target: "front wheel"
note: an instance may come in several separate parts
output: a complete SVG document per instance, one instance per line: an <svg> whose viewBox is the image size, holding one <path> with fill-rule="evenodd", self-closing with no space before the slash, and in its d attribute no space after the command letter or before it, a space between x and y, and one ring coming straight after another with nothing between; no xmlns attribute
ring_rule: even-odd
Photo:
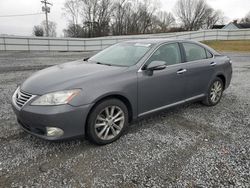
<svg viewBox="0 0 250 188"><path fill-rule="evenodd" d="M204 99L203 103L208 106L214 106L220 102L223 92L224 87L223 86L223 81L219 78L215 78L210 86L207 94L205 99Z"/></svg>
<svg viewBox="0 0 250 188"><path fill-rule="evenodd" d="M87 127L87 135L90 140L91 141L96 144L102 145L110 143L118 139L122 134L124 130L128 124L128 112L127 108L125 104L119 100L115 99L109 99L104 101L103 101L95 106L90 115L88 120Z"/></svg>

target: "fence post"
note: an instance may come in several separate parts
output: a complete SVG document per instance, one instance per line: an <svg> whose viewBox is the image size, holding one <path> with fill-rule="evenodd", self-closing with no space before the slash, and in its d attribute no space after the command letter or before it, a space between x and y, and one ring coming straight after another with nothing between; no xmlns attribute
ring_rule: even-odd
<svg viewBox="0 0 250 188"><path fill-rule="evenodd" d="M84 38L83 43L83 50L86 51L86 40Z"/></svg>
<svg viewBox="0 0 250 188"><path fill-rule="evenodd" d="M27 38L28 50L30 53L30 45L29 38Z"/></svg>
<svg viewBox="0 0 250 188"><path fill-rule="evenodd" d="M4 35L3 37L4 49L6 52L7 50L6 51L7 47L6 49L6 43Z"/></svg>
<svg viewBox="0 0 250 188"><path fill-rule="evenodd" d="M47 37L48 43L48 50L50 53L50 41Z"/></svg>
<svg viewBox="0 0 250 188"><path fill-rule="evenodd" d="M67 51L69 51L69 40L67 38Z"/></svg>

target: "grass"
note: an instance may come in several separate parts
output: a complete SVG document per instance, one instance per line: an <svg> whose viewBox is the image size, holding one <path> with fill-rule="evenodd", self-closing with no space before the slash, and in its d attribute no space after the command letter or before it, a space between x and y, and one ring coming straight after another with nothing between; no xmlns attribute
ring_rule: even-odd
<svg viewBox="0 0 250 188"><path fill-rule="evenodd" d="M228 51L245 52L250 52L250 40L219 40L217 41L203 41L203 43L213 48L218 51Z"/></svg>

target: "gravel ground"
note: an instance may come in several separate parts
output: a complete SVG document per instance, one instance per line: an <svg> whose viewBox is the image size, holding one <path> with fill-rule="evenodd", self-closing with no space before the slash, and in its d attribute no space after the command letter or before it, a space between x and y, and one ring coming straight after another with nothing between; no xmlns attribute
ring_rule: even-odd
<svg viewBox="0 0 250 188"><path fill-rule="evenodd" d="M122 138L112 144L100 147L93 145L83 139L52 143L34 137L23 132L16 123L10 104L11 96L17 85L35 71L48 66L81 58L89 54L83 53L48 53L0 52L0 59L0 187L19 187L23 186L46 187L250 187L250 82L250 54L227 53L233 60L234 73L231 86L225 93L220 103L214 107L206 107L198 103L183 105L141 120L131 125Z"/></svg>

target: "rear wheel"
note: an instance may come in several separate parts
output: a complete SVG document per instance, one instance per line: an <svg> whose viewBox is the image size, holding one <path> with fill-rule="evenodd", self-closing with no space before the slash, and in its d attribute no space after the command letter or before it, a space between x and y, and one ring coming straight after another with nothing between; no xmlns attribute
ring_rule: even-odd
<svg viewBox="0 0 250 188"><path fill-rule="evenodd" d="M87 131L88 137L90 140L96 144L102 145L110 143L118 139L122 134L124 130L128 124L128 111L124 103L119 100L115 99L109 99L104 101L103 101L96 106L94 108L92 111L88 120L87 127Z"/></svg>
<svg viewBox="0 0 250 188"><path fill-rule="evenodd" d="M223 92L224 88L223 87L223 82L220 78L216 77L218 78L215 78L210 86L207 94L205 99L204 99L203 103L208 106L213 106L219 103L221 99Z"/></svg>

